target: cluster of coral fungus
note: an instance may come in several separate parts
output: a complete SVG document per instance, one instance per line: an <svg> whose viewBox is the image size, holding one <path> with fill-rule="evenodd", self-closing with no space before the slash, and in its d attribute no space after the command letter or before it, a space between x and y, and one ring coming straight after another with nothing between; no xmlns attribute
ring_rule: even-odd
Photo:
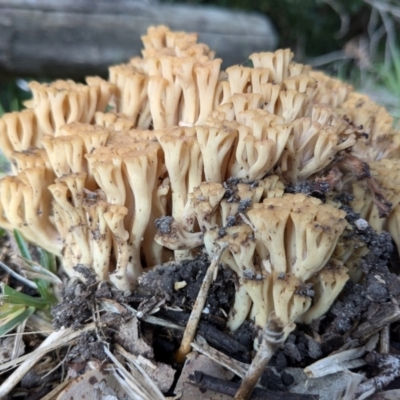
<svg viewBox="0 0 400 400"><path fill-rule="evenodd" d="M62 257L64 269L70 276L79 275L74 268L79 264L92 267L99 280L109 280L122 289L131 288L146 268L174 259L191 258L202 245L211 256L227 245L220 262L237 273L237 296L228 322L233 330L249 317L262 327L272 309L289 328L297 321L309 322L325 313L348 279L348 269L356 277L357 260L368 250L355 243L341 241L342 232L347 229L346 214L327 193L346 189L353 197L352 207L377 230L388 230L400 248L399 133L392 130L392 119L384 110L346 84L294 62L290 50L251 54L252 67L235 65L221 72L221 62L206 45L197 43L197 35L171 31L163 26L149 29L143 41L142 57L133 58L126 64L109 67L109 81L90 76L83 85L67 80L48 84L30 83L33 99L27 102L25 110L4 115L0 120L0 147L12 164L12 175L0 180L0 226L9 229L17 228L30 241ZM285 193L285 188L307 183L318 189L329 200L325 201L299 193Z"/></svg>

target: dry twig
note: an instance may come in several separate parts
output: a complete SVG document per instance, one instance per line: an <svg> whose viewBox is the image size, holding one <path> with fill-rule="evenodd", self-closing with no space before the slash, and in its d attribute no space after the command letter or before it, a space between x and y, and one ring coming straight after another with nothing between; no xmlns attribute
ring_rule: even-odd
<svg viewBox="0 0 400 400"><path fill-rule="evenodd" d="M182 340L181 345L177 353L177 358L178 362L182 362L186 356L190 351L191 347L191 343L194 339L196 332L201 316L203 310L206 302L208 293L212 280L215 271L219 263L221 257L223 253L227 246L227 245L221 247L219 252L214 256L205 276L201 286L195 303L185 329Z"/></svg>
<svg viewBox="0 0 400 400"><path fill-rule="evenodd" d="M283 339L283 325L279 319L273 314L268 321L262 332L261 342L254 358L234 398L236 400L244 400L249 399L254 388L269 362L279 344Z"/></svg>

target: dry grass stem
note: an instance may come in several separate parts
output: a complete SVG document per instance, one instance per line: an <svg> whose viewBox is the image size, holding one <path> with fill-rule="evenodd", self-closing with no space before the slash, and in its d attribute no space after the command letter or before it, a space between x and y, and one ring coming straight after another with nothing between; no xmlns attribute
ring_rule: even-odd
<svg viewBox="0 0 400 400"><path fill-rule="evenodd" d="M29 354L19 367L6 379L0 387L0 398L5 398L11 391L20 381L31 368L48 352L55 348L59 347L59 342L66 338L71 329L67 329L54 332L47 337L42 343L37 350ZM8 364L15 365L22 357L20 358L4 364L2 365L2 369Z"/></svg>
<svg viewBox="0 0 400 400"><path fill-rule="evenodd" d="M204 278L190 316L186 326L180 347L177 353L177 358L178 362L183 362L186 356L190 351L191 347L191 343L194 339L196 332L207 298L208 293L215 271L217 268L221 257L227 245L221 247L217 254L213 258Z"/></svg>
<svg viewBox="0 0 400 400"><path fill-rule="evenodd" d="M115 376L124 387L129 390L129 394L132 399L143 400L164 400L165 398L161 392L144 370L140 366L140 365L132 360L130 362L131 372L128 372L124 366L118 360L105 345L104 350L107 355L117 368L114 370ZM119 352L123 355L120 347Z"/></svg>

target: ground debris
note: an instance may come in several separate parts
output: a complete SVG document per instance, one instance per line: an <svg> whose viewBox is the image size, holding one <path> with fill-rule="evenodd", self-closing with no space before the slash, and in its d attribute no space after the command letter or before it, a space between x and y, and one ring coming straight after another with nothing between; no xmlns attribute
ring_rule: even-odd
<svg viewBox="0 0 400 400"><path fill-rule="evenodd" d="M150 294L165 298L170 306L181 308L186 311L191 310L196 299L208 267L210 263L206 256L201 255L197 259L184 261L179 264L166 265L160 266L146 273L140 280L140 289ZM235 292L234 281L234 273L230 270L219 267L217 278L212 284L208 293L206 308L211 315L227 319L226 318L233 300ZM176 290L175 287L176 283L180 283L184 282L187 284Z"/></svg>

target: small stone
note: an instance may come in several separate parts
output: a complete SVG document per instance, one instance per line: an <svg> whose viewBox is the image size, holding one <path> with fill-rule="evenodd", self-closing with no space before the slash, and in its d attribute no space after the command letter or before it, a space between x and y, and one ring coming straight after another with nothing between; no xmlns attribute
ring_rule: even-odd
<svg viewBox="0 0 400 400"><path fill-rule="evenodd" d="M358 219L354 222L356 226L358 229L363 231L367 229L369 226L368 222L364 219L360 218L361 219Z"/></svg>

